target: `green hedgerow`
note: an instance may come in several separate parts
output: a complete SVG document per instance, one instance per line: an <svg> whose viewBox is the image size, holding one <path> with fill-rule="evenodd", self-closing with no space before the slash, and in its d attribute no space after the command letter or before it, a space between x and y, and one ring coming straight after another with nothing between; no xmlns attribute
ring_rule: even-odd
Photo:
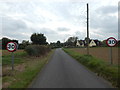
<svg viewBox="0 0 120 90"><path fill-rule="evenodd" d="M44 55L50 51L50 48L48 46L38 45L30 45L26 47L25 50L30 56L35 56L40 57L38 56Z"/></svg>

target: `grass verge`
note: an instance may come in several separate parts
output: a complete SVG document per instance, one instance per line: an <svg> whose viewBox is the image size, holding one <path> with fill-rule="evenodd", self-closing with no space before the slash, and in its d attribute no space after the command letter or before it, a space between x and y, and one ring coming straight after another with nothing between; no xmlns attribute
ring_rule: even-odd
<svg viewBox="0 0 120 90"><path fill-rule="evenodd" d="M17 64L23 63L25 60L24 60L20 57L26 57L27 55L27 53L23 50L19 50L15 52L14 53L14 63ZM8 50L3 50L2 53L3 53L2 56L2 65L10 65L11 63L12 53L7 51Z"/></svg>
<svg viewBox="0 0 120 90"><path fill-rule="evenodd" d="M79 62L84 65L91 70L96 73L97 73L98 76L101 76L107 80L111 82L114 87L119 87L120 84L118 80L120 75L118 72L118 67L120 66L114 65L110 65L102 60L96 58L90 55L81 55L78 53L74 51L69 49L70 48L64 48L63 50L78 61Z"/></svg>
<svg viewBox="0 0 120 90"><path fill-rule="evenodd" d="M15 57L22 61L22 63L20 62L18 62L18 59L14 59L17 61L15 67L15 70L13 71L11 71L11 68L10 63L7 63L7 65L4 61L5 65L4 63L3 67L3 71L6 67L8 69L4 71L6 72L3 72L4 75L2 79L3 83L3 88L27 88L27 87L31 82L34 78L40 71L46 63L47 63L51 56L54 51L54 50L51 51L45 55L40 57L30 57L26 55L21 53L20 55L20 52L18 56L18 54L14 56L17 56ZM23 57L20 56L23 55ZM7 57L6 55L5 57ZM4 60L4 58L2 59ZM8 56L9 58L9 55Z"/></svg>

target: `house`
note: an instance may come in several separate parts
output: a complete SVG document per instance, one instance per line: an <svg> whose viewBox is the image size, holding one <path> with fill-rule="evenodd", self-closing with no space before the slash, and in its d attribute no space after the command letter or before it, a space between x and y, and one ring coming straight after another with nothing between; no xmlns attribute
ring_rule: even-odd
<svg viewBox="0 0 120 90"><path fill-rule="evenodd" d="M84 40L77 40L76 46L79 47L84 47L85 45L85 44Z"/></svg>
<svg viewBox="0 0 120 90"><path fill-rule="evenodd" d="M79 40L77 40L76 46L80 46Z"/></svg>
<svg viewBox="0 0 120 90"><path fill-rule="evenodd" d="M92 47L98 46L97 45L94 40L90 40L89 46Z"/></svg>
<svg viewBox="0 0 120 90"><path fill-rule="evenodd" d="M92 47L100 46L100 41L99 40L95 40L91 39L90 41L89 39L89 46ZM87 45L87 41L85 40L77 40L76 46L79 47L86 47Z"/></svg>

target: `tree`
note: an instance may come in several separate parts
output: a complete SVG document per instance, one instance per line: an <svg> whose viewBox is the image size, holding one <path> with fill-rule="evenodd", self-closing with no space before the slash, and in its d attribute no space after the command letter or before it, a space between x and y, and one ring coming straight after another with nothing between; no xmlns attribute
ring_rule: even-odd
<svg viewBox="0 0 120 90"><path fill-rule="evenodd" d="M8 38L4 37L3 39L2 37L2 49L6 49L6 46L8 42L16 42L18 45L18 40L12 40Z"/></svg>
<svg viewBox="0 0 120 90"><path fill-rule="evenodd" d="M120 46L120 40L118 40L117 45L119 48Z"/></svg>
<svg viewBox="0 0 120 90"><path fill-rule="evenodd" d="M6 47L7 43L11 41L11 40L5 37L3 38L2 39L2 49L6 49Z"/></svg>
<svg viewBox="0 0 120 90"><path fill-rule="evenodd" d="M67 41L65 43L66 46L76 46L76 44L78 37L69 37Z"/></svg>
<svg viewBox="0 0 120 90"><path fill-rule="evenodd" d="M61 42L59 41L58 40L56 44L57 46L58 47L60 48L61 46Z"/></svg>
<svg viewBox="0 0 120 90"><path fill-rule="evenodd" d="M22 44L26 46L30 44L29 41L28 39L28 41L24 40L23 39Z"/></svg>
<svg viewBox="0 0 120 90"><path fill-rule="evenodd" d="M103 47L107 47L106 40L104 40L101 42Z"/></svg>
<svg viewBox="0 0 120 90"><path fill-rule="evenodd" d="M45 38L44 34L39 33L41 34L37 33L33 33L30 38L33 44L46 45L47 44L46 40L46 36Z"/></svg>
<svg viewBox="0 0 120 90"><path fill-rule="evenodd" d="M15 42L15 43L19 44L18 41L19 40L11 40L11 42Z"/></svg>
<svg viewBox="0 0 120 90"><path fill-rule="evenodd" d="M28 41L24 40L23 39L22 43L19 44L19 49L25 49L29 44L30 46L29 39Z"/></svg>

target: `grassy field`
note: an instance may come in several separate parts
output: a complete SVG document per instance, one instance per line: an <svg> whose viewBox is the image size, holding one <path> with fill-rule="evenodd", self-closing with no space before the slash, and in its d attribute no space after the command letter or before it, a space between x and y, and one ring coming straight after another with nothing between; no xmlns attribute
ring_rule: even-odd
<svg viewBox="0 0 120 90"><path fill-rule="evenodd" d="M23 50L17 50L14 54L15 57L14 62L15 60L14 69L16 70L12 71L11 68L11 53L7 52L9 51L3 50L2 59L3 66L2 67L2 79L3 83L2 84L3 88L27 88L27 87L37 74L39 71L40 73L40 71L46 63L47 63L51 56L54 51L54 50L51 51L45 55L40 57L32 57L28 56L26 52Z"/></svg>
<svg viewBox="0 0 120 90"><path fill-rule="evenodd" d="M14 52L14 56L15 58L14 62L15 64L19 64L24 62L24 59L21 59L22 56L23 58L28 55L27 54L24 50L16 50L18 51ZM8 50L2 50L2 65L10 65L11 63L11 61L12 53L7 51Z"/></svg>
<svg viewBox="0 0 120 90"><path fill-rule="evenodd" d="M101 47L97 48L92 48L88 49L90 50L90 55L95 56L93 57L99 58L107 62L110 62L110 48L106 47ZM120 55L118 55L118 49L120 50L120 48L116 48L115 47L111 50L113 50L113 56L112 54L113 60L113 64L118 64L118 58L120 58ZM81 54L82 55L83 55L87 53L87 49L85 48L72 48L70 49Z"/></svg>
<svg viewBox="0 0 120 90"><path fill-rule="evenodd" d="M118 67L120 66L116 65L111 65L107 62L106 62L103 60L90 55L84 55L77 52L75 51L79 49L74 49L64 48L63 50L74 58L79 62L84 65L88 68L94 72L99 76L100 76L104 78L112 83L114 87L119 87L120 83L118 81L120 74L120 72L118 75Z"/></svg>

